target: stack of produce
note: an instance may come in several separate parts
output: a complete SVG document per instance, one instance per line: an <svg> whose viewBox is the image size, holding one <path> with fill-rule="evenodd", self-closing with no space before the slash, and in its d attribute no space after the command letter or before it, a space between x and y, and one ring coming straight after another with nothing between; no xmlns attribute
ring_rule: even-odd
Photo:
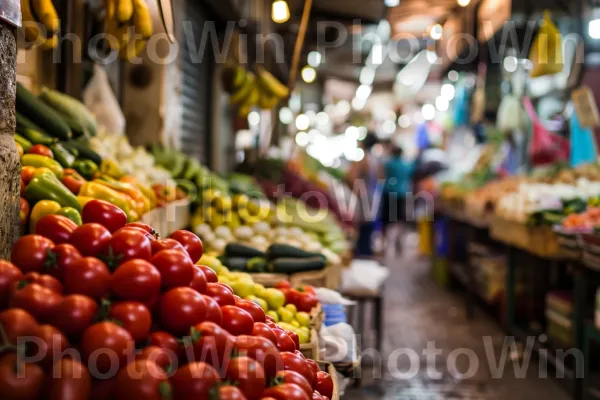
<svg viewBox="0 0 600 400"><path fill-rule="evenodd" d="M0 356L0 388L3 397L23 399L62 398L67 394L83 399L248 399L303 400L332 398L334 381L313 362L298 352L299 336L281 328L260 308L235 296L231 286L219 282L216 274L210 267L195 264L202 261L203 246L198 237L187 231L175 231L170 238L156 239L152 227L139 223L127 223L126 215L117 206L93 199L82 208L83 225L78 226L65 217L56 215L44 216L36 225L34 234L21 237L14 245L10 261L0 261L0 335L4 351ZM22 346L26 336L37 345L27 347L26 359L20 358L17 345ZM284 306L281 296L274 305Z"/></svg>

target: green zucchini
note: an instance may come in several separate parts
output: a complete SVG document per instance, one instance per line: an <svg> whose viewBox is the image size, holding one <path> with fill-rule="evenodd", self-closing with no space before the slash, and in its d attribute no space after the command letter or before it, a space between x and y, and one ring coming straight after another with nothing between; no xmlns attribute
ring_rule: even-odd
<svg viewBox="0 0 600 400"><path fill-rule="evenodd" d="M88 135L95 136L97 129L96 121L94 117L85 106L85 105L78 100L65 94L47 88L43 88L39 98L51 107L59 112L72 129L74 135Z"/></svg>
<svg viewBox="0 0 600 400"><path fill-rule="evenodd" d="M69 140L72 135L71 131L67 123L62 119L58 113L35 96L19 83L17 83L16 94L16 110L37 125L48 134L61 140Z"/></svg>
<svg viewBox="0 0 600 400"><path fill-rule="evenodd" d="M271 260L279 258L309 258L323 256L319 253L308 252L304 250L291 245L275 243L270 246L267 252L268 258Z"/></svg>
<svg viewBox="0 0 600 400"><path fill-rule="evenodd" d="M33 144L28 140L17 133L15 133L14 138L15 142L20 144L23 148L24 152L26 152L31 148Z"/></svg>
<svg viewBox="0 0 600 400"><path fill-rule="evenodd" d="M24 129L21 131L19 133L34 144L40 144L45 146L49 146L59 141L57 138L50 136L40 131L35 130L31 129Z"/></svg>
<svg viewBox="0 0 600 400"><path fill-rule="evenodd" d="M266 257L265 253L252 247L237 243L229 243L225 248L224 254L228 257L242 257L246 258L261 257Z"/></svg>
<svg viewBox="0 0 600 400"><path fill-rule="evenodd" d="M325 268L326 264L324 257L320 256L315 257L305 258L279 258L272 260L268 267L270 272L278 273L293 274L291 273L305 272L319 270Z"/></svg>
<svg viewBox="0 0 600 400"><path fill-rule="evenodd" d="M17 130L18 132L22 130L23 129L31 129L42 132L42 129L26 117L18 112L16 112L16 116Z"/></svg>
<svg viewBox="0 0 600 400"><path fill-rule="evenodd" d="M265 272L267 267L267 260L261 257L254 257L247 261L246 268L247 272L256 273L258 273Z"/></svg>
<svg viewBox="0 0 600 400"><path fill-rule="evenodd" d="M81 158L89 159L98 165L102 164L102 159L97 153L90 149L88 145L84 142L80 140L73 140L62 143L67 149L71 151L75 150L78 151L78 156Z"/></svg>
<svg viewBox="0 0 600 400"><path fill-rule="evenodd" d="M221 261L226 267L233 271L246 271L246 269L247 265L250 260L250 258L242 257L224 257Z"/></svg>
<svg viewBox="0 0 600 400"><path fill-rule="evenodd" d="M75 160L76 157L70 152L62 145L59 142L50 146L54 156L54 159L59 162L63 168L70 168Z"/></svg>

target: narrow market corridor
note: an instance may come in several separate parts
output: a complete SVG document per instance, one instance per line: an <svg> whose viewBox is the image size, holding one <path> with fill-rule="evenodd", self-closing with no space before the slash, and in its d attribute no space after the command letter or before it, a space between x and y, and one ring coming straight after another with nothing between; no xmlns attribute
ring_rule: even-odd
<svg viewBox="0 0 600 400"><path fill-rule="evenodd" d="M528 400L532 399L559 400L570 398L568 392L561 388L557 380L550 378L540 378L539 360L532 356L525 377L516 378L510 352L507 356L504 373L498 373L502 376L494 379L488 357L499 360L504 340L504 334L497 322L481 310L477 310L473 320L467 320L465 313L465 299L460 293L446 290L436 285L429 275L429 260L418 256L416 234L412 233L406 239L403 257L388 256L391 275L386 282L384 309L385 328L383 350L384 357L382 379L372 379L372 370L367 366L363 366L362 387L349 390L345 399L359 400L382 399L414 400L461 399L477 400L499 399ZM428 343L434 343L439 354L433 363L428 363L423 351L427 349ZM410 362L405 350L399 358L394 355L396 349L414 349L419 358ZM392 373L395 367L401 373L414 372L414 377L410 379L394 378ZM486 351L484 337L488 340L495 351ZM457 379L460 375L472 372L471 377L464 379ZM451 355L455 349L463 349L458 357ZM549 367L547 376L555 376L556 372ZM390 358L398 361L389 368L388 363ZM370 340L368 332L365 341ZM439 372L438 377L431 372Z"/></svg>

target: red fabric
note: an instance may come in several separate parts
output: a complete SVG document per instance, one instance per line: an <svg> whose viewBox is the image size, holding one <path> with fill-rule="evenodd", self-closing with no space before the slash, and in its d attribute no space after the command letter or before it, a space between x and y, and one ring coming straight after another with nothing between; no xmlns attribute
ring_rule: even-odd
<svg viewBox="0 0 600 400"><path fill-rule="evenodd" d="M529 155L533 166L538 166L555 163L561 161L568 161L570 152L570 145L568 139L548 131L543 125L539 119L529 98L525 97L523 100L523 105L531 120L533 129L529 150Z"/></svg>

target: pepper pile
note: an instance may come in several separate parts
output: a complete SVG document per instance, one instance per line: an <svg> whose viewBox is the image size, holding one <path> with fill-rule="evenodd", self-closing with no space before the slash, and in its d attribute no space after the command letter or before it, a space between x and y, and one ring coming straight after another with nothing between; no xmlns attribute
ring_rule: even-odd
<svg viewBox="0 0 600 400"><path fill-rule="evenodd" d="M303 400L332 398L334 381L314 361L304 358L293 335L278 327L262 310L235 296L230 286L217 282L217 274L209 267L195 264L202 258L203 246L198 237L187 231L175 231L170 238L158 239L151 227L141 223L127 223L127 217L121 209L105 201L91 200L82 207L83 224L78 226L65 216L48 214L35 224L35 233L21 237L14 245L10 261L0 261L0 392L4 398L33 399L49 398L108 399L192 399ZM43 179L59 179L54 175L42 173Z"/></svg>

